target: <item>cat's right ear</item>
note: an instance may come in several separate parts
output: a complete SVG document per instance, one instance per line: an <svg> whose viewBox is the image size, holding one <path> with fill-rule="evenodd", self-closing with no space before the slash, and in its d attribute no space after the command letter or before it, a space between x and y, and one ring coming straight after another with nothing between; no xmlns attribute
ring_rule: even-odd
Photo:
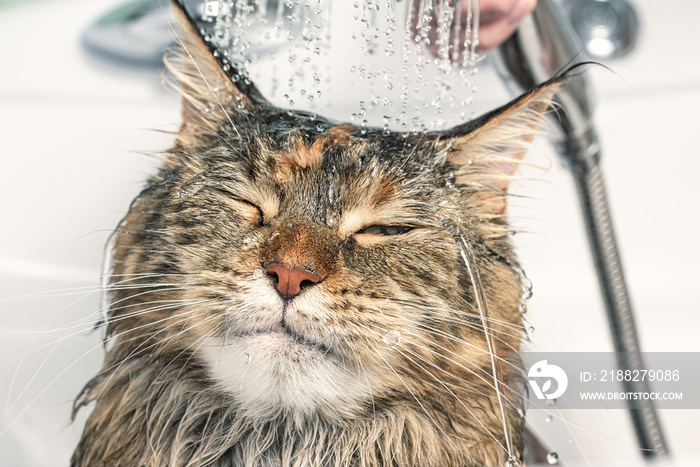
<svg viewBox="0 0 700 467"><path fill-rule="evenodd" d="M538 132L538 127L545 113L550 106L555 92L567 76L563 75L554 78L498 109L471 122L454 128L443 135L443 141L438 142L438 148L447 149L446 160L458 168L456 179L462 186L480 186L484 188L480 202L497 216L504 215L506 208L506 195L511 181L533 139Z"/></svg>
<svg viewBox="0 0 700 467"><path fill-rule="evenodd" d="M183 97L182 115L183 121L183 129L213 131L226 119L231 120L236 113L251 111L264 100L252 83L233 83L239 75L231 65L221 62L214 56L213 49L204 41L193 20L178 0L174 0L172 4L176 20L174 36L178 49L168 53L164 59L166 66L176 79L175 87L180 91Z"/></svg>

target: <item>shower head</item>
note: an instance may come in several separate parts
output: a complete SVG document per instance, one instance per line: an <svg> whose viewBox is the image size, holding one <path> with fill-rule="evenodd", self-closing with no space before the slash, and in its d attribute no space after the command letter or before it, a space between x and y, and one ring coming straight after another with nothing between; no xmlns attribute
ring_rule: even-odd
<svg viewBox="0 0 700 467"><path fill-rule="evenodd" d="M516 32L492 54L497 69L502 78L511 91L519 93L529 89L576 64L584 49L568 20L555 0L540 0L532 15L524 19ZM559 89L555 97L557 112L553 115L557 125L562 131L558 142L564 147L562 152L569 164L585 172L597 164L599 157L599 148L598 139L592 122L593 104L588 83L583 73L572 71Z"/></svg>

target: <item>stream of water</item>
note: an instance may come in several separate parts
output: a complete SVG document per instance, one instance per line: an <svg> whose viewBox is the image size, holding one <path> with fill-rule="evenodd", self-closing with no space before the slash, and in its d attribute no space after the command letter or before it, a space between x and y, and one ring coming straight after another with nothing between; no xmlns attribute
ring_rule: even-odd
<svg viewBox="0 0 700 467"><path fill-rule="evenodd" d="M473 78L478 73L477 62L479 0L452 1L444 0L360 0L337 2L326 0L205 0L201 19L208 23L207 38L215 43L223 55L256 84L266 98L279 107L307 111L360 126L383 127L387 130L416 132L441 129L461 123L473 117L471 107L476 89Z"/></svg>

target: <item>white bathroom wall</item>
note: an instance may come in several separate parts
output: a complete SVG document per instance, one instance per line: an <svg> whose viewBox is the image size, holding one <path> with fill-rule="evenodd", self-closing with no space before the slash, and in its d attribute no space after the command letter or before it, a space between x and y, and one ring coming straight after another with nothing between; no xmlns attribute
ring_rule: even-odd
<svg viewBox="0 0 700 467"><path fill-rule="evenodd" d="M89 377L98 370L102 357L99 331L91 330L99 318L99 278L102 252L108 236L157 162L149 154L168 147L170 138L156 130L175 130L179 116L179 101L161 85L160 70L125 67L84 52L78 38L88 24L120 0L35 0L0 6L0 150L2 154L0 182L0 466L66 466L83 421L69 424L71 403ZM590 71L597 93L596 123L602 138L603 162L615 221L644 348L651 351L699 351L700 299L696 291L700 250L696 244L700 159L696 143L700 103L700 66L697 61L699 3L688 0L659 1L636 1L642 22L642 34L636 51L628 58L608 63L613 71L594 69ZM606 351L611 345L570 177L552 154L550 171L527 171L529 178L519 183L518 192L527 196L510 207L516 223L525 231L516 236L522 261L535 286L527 317L534 329L530 349L548 351ZM640 460L625 411L558 413L552 422L545 422L545 414L532 411L529 419L567 465L640 465ZM661 417L678 466L700 465L696 447L700 412L692 410L662 412ZM491 108L505 101L505 94L485 69L477 97L479 109Z"/></svg>

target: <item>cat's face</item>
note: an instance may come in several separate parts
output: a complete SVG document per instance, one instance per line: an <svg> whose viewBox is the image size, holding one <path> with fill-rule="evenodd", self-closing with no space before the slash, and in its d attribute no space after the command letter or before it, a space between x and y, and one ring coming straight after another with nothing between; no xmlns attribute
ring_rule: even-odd
<svg viewBox="0 0 700 467"><path fill-rule="evenodd" d="M177 245L177 271L187 274L182 300L192 302L191 313L209 324L191 329L194 347L218 384L238 397L244 407L259 416L287 408L311 413L320 409L353 415L361 404L403 388L399 374L407 371L404 352L429 353L433 346L454 347L448 339L435 333L457 322L465 323L462 331L450 334L452 339L479 340L474 310L467 301L469 283L452 236L440 223L441 217L455 212L459 189L448 186L447 174L425 167L434 157L432 145L369 134L361 137L358 130L345 126L332 127L321 133L296 121L294 134L277 134L278 121L257 129L237 127L255 140L243 144L230 134L225 137L232 147L218 147L197 155L198 170L172 169L178 174L164 187L158 211L164 213L162 226ZM188 236L194 243L182 245Z"/></svg>
<svg viewBox="0 0 700 467"><path fill-rule="evenodd" d="M442 133L400 134L358 128L275 109L260 98L254 88L241 89L220 68L185 20L181 20L186 54L174 67L185 97L184 121L176 146L166 156L164 166L132 206L118 232L113 251L114 273L108 331L115 339L107 359L110 366L142 354L164 365L185 359L180 373L197 370L201 384L227 395L246 416L264 420L287 415L344 420L375 416L380 408L405 404L424 411L433 422L447 426L456 411L460 425L498 429L501 415L495 414L494 372L484 320L487 305L498 357L518 348L522 330L519 308L523 294L504 219L507 183L553 91L545 87L480 121ZM473 265L466 264L465 245L474 253ZM483 439L501 439L488 430ZM480 281L476 281L470 267L478 269Z"/></svg>
<svg viewBox="0 0 700 467"><path fill-rule="evenodd" d="M174 321L190 323L187 343L209 368L215 380L255 412L280 409L355 411L359 403L404 389L401 377L417 359L443 368L452 351L480 366L488 356L470 281L452 232L442 224L460 217L473 243L484 244L493 227L479 225L489 213L482 211L475 188L456 186L454 167L437 153L433 139L366 133L348 126L331 126L321 133L300 118L291 134L276 120L254 127L240 118L237 130L249 139L244 142L227 129L208 141L213 146L177 149L163 178L138 203L159 214L143 227L151 233L144 247L156 269L175 275L182 288L174 292L184 302ZM482 249L491 264L483 272L484 280L499 287L495 307L516 310L520 287L515 272L496 254L506 247L503 240L489 239L493 252ZM510 331L514 346L519 328ZM472 204L463 203L471 192ZM519 326L516 315L508 320ZM491 276L500 272L504 279Z"/></svg>

